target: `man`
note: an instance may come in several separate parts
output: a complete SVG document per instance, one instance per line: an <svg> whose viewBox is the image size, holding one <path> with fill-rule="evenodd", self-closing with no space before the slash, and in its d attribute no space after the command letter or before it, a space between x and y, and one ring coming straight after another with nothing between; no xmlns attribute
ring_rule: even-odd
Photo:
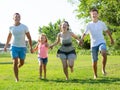
<svg viewBox="0 0 120 90"><path fill-rule="evenodd" d="M97 64L98 56L98 52L99 50L102 56L102 71L103 75L106 75L106 71L105 70L107 59L106 44L104 39L103 32L104 31L109 35L111 42L111 44L114 44L114 42L110 32L106 26L105 23L99 20L98 19L98 10L96 9L92 9L90 12L91 17L92 21L88 23L88 24L85 31L82 36L81 39L83 40L86 34L89 34L90 35L91 43L91 51L92 61L92 65L94 73L94 79L98 78L97 77Z"/></svg>
<svg viewBox="0 0 120 90"><path fill-rule="evenodd" d="M20 24L20 20L21 18L19 13L16 13L13 15L14 25L9 28L9 33L7 39L7 41L4 48L4 51L8 50L6 49L8 45L11 40L12 36L13 36L13 41L12 41L10 50L11 52L11 56L13 60L13 65L14 73L16 81L17 82L19 81L18 72L19 71L18 68L22 66L23 66L26 55L26 48L25 37L26 35L29 41L30 48L31 54L32 52L32 42L30 34L28 30L27 26L21 23Z"/></svg>

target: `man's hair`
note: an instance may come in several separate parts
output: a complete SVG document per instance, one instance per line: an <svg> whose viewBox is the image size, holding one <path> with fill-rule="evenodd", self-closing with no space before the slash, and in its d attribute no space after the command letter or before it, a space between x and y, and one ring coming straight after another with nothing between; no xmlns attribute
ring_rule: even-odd
<svg viewBox="0 0 120 90"><path fill-rule="evenodd" d="M98 10L95 8L91 9L90 12L92 12L96 11L98 14Z"/></svg>
<svg viewBox="0 0 120 90"><path fill-rule="evenodd" d="M20 14L18 13L14 13L13 16L15 15L19 15L20 17Z"/></svg>

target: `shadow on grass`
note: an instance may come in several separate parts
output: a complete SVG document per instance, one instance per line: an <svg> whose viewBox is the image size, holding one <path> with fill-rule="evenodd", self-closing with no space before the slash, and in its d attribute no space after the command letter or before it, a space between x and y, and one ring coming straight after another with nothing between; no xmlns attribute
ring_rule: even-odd
<svg viewBox="0 0 120 90"><path fill-rule="evenodd" d="M0 64L12 64L14 62L0 62Z"/></svg>
<svg viewBox="0 0 120 90"><path fill-rule="evenodd" d="M120 78L110 78L104 77L106 78L101 78L94 80L96 79L78 79L64 80L60 79L52 80L46 80L44 81L49 81L61 83L79 83L83 84L87 83L92 84L96 84L100 83L103 84L101 83L108 84L112 83L119 84L120 84Z"/></svg>

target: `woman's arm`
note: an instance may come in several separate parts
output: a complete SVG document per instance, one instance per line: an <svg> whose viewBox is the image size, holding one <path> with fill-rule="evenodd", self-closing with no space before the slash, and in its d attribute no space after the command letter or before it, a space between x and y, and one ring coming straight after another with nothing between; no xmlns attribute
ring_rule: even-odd
<svg viewBox="0 0 120 90"><path fill-rule="evenodd" d="M60 42L60 35L58 33L56 40L53 44L50 45L50 48L52 48Z"/></svg>

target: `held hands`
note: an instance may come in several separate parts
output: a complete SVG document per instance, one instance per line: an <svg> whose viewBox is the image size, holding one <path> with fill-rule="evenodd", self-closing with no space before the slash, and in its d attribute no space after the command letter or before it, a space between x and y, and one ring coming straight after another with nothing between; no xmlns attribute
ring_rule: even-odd
<svg viewBox="0 0 120 90"><path fill-rule="evenodd" d="M53 49L53 45L49 45L49 48L52 49Z"/></svg>
<svg viewBox="0 0 120 90"><path fill-rule="evenodd" d="M7 48L5 47L4 46L4 51L7 52Z"/></svg>
<svg viewBox="0 0 120 90"><path fill-rule="evenodd" d="M83 44L83 40L81 38L79 41L79 45L82 46Z"/></svg>
<svg viewBox="0 0 120 90"><path fill-rule="evenodd" d="M114 44L114 40L112 38L111 40L111 44L113 45Z"/></svg>
<svg viewBox="0 0 120 90"><path fill-rule="evenodd" d="M30 52L33 53L33 49L31 48L30 47Z"/></svg>

